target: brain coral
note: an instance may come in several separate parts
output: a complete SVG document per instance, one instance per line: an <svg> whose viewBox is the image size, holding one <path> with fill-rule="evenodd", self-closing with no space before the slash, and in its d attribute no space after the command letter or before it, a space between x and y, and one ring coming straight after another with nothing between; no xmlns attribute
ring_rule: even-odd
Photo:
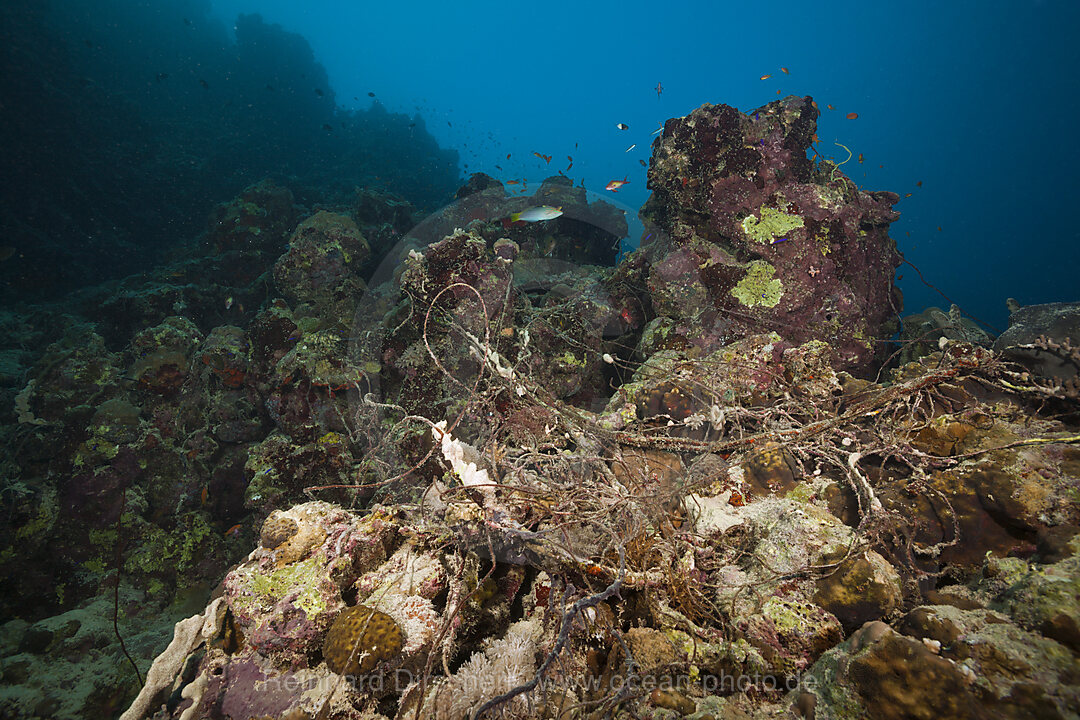
<svg viewBox="0 0 1080 720"><path fill-rule="evenodd" d="M324 658L330 670L338 674L356 676L368 674L381 662L392 659L400 653L403 645L402 631L396 622L387 614L359 605L345 610L336 618L328 633L323 650Z"/></svg>
<svg viewBox="0 0 1080 720"><path fill-rule="evenodd" d="M295 520L275 511L266 519L261 530L260 543L265 549L274 550L290 539L298 533L299 527Z"/></svg>

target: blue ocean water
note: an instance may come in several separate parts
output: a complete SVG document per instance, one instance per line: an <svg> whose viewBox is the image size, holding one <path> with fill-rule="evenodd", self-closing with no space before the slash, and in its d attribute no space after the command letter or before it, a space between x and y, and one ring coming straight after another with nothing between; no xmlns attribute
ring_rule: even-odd
<svg viewBox="0 0 1080 720"><path fill-rule="evenodd" d="M3 252L22 261L0 265L0 287L10 299L92 283L95 278L144 270L164 260L159 249L203 231L208 209L262 178L326 180L318 191L292 187L301 202L326 194L328 185L385 187L432 211L475 171L533 188L558 171L623 208L632 222L628 249L640 240L634 214L648 196L646 169L653 132L668 118L685 115L703 103L727 103L746 112L784 95L811 95L821 108L816 151L839 161L853 153L843 170L864 189L894 191L902 197L891 233L903 253L947 299L924 283L910 266L897 270L907 313L954 302L998 331L1007 325L1006 297L1028 304L1076 299L1080 236L1072 207L1079 188L1075 28L1080 26L1080 4L1069 0L959 0L936 2L549 2L542 4L256 0L192 0L100 2L93 0L11 0L4 15L3 129L7 142L0 212ZM626 179L616 193L604 189L609 181Z"/></svg>
<svg viewBox="0 0 1080 720"><path fill-rule="evenodd" d="M317 0L213 0L213 14L230 24L239 13L255 13L308 39L342 105L364 107L377 100L393 111L422 113L439 144L460 150L463 174L481 170L501 179L539 180L574 161L567 174L598 192L612 179L630 179L613 198L634 209L647 199L646 169L652 132L667 118L686 114L703 103L727 103L745 111L788 94L813 95L821 108L819 152L843 160L842 143L864 162L843 168L864 189L897 191L903 198L892 234L907 259L964 310L1002 330L1007 323L1006 296L1025 304L1077 299L1080 233L1071 205L1080 191L1076 170L1080 151L1073 127L1078 107L1076 28L1080 26L1080 4L1067 0L970 0L899 2L548 2L540 4L414 2L405 4ZM948 303L907 267L899 268L906 312ZM550 165L532 155L552 155Z"/></svg>

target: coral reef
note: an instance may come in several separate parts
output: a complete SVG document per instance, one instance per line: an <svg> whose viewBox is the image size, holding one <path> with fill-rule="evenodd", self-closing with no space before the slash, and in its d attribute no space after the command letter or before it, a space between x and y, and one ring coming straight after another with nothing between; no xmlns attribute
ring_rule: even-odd
<svg viewBox="0 0 1080 720"><path fill-rule="evenodd" d="M402 199L366 187L317 205L301 198L309 190L259 183L214 211L203 250L147 277L94 291L111 299L78 319L52 310L22 321L27 340L0 381L6 422L0 565L13 582L2 589L0 714L81 717L191 718L640 717L1068 717L1078 703L1075 654L1080 645L1080 458L1076 400L1066 380L1027 366L954 313L926 310L891 356L878 352L900 305L891 288L893 194L860 191L832 162L804 157L817 120L812 100L789 97L748 114L711 104L668 123L654 146L648 244L610 268L626 219L558 177L513 198L492 178L475 174L453 205L408 229L418 214ZM1044 327L1006 343L1073 362L1074 341ZM563 207L563 217L516 225L508 215L538 203ZM76 689L62 693L46 680L56 658Z"/></svg>
<svg viewBox="0 0 1080 720"><path fill-rule="evenodd" d="M890 207L900 199L895 193L861 191L828 159L816 164L805 156L816 133L817 108L810 98L786 97L745 114L727 105L704 105L685 117L669 119L654 144L648 184L653 193L641 214L653 231L651 240L642 250L650 263L647 280L657 314L675 321L676 332L707 353L749 332L775 331L793 345L817 338L832 345L836 368L865 369L879 350L872 339L887 336L901 304L891 280L900 258L886 231L899 214Z"/></svg>

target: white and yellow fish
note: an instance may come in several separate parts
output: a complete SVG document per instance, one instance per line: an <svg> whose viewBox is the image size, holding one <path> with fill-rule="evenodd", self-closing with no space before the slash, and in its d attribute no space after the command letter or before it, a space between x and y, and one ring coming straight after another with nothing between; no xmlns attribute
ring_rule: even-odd
<svg viewBox="0 0 1080 720"><path fill-rule="evenodd" d="M512 213L509 221L514 222L520 221L525 222L536 222L550 220L557 218L563 215L561 207L555 207L543 205L530 208L521 212Z"/></svg>

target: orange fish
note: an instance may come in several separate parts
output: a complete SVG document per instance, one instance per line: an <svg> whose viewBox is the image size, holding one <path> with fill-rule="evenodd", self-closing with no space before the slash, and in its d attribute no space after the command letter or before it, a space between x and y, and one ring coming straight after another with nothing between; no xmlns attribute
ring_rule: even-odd
<svg viewBox="0 0 1080 720"><path fill-rule="evenodd" d="M846 115L846 119L852 120L857 119L859 114L855 112L851 112Z"/></svg>
<svg viewBox="0 0 1080 720"><path fill-rule="evenodd" d="M662 83L658 82L656 87L654 88L657 94L658 98L659 98L663 91Z"/></svg>
<svg viewBox="0 0 1080 720"><path fill-rule="evenodd" d="M508 153L506 157L506 159L510 159L511 157L511 153Z"/></svg>
<svg viewBox="0 0 1080 720"><path fill-rule="evenodd" d="M908 192L909 193L905 193L904 197L907 198L912 196L912 193Z"/></svg>
<svg viewBox="0 0 1080 720"><path fill-rule="evenodd" d="M201 491L200 496L201 505L205 506L207 504L209 495L208 486L203 486Z"/></svg>
<svg viewBox="0 0 1080 720"><path fill-rule="evenodd" d="M918 187L922 187L923 183L921 180L916 182L916 186Z"/></svg>
<svg viewBox="0 0 1080 720"><path fill-rule="evenodd" d="M534 151L534 155L539 158L544 160L546 163L550 163L552 156L550 155L544 155L538 152Z"/></svg>
<svg viewBox="0 0 1080 720"><path fill-rule="evenodd" d="M507 180L506 183L508 185L514 185L519 184L520 181L516 180Z"/></svg>
<svg viewBox="0 0 1080 720"><path fill-rule="evenodd" d="M762 80L763 81L768 79L771 78L771 74L766 74L762 76L761 76L760 80Z"/></svg>
<svg viewBox="0 0 1080 720"><path fill-rule="evenodd" d="M243 523L238 523L225 531L224 536L227 537L234 536L238 536L243 526Z"/></svg>
<svg viewBox="0 0 1080 720"><path fill-rule="evenodd" d="M781 71L785 74L790 74L788 68L784 67L780 67Z"/></svg>
<svg viewBox="0 0 1080 720"><path fill-rule="evenodd" d="M858 158L858 163L862 164L864 161L864 157L863 153L859 153Z"/></svg>
<svg viewBox="0 0 1080 720"><path fill-rule="evenodd" d="M937 226L937 231L941 232L942 230L942 226L938 225L940 226Z"/></svg>
<svg viewBox="0 0 1080 720"><path fill-rule="evenodd" d="M835 108L833 105L829 104L827 104L827 109L831 110L835 110Z"/></svg>
<svg viewBox="0 0 1080 720"><path fill-rule="evenodd" d="M629 183L629 179L625 176L623 180L613 180L608 183L605 187L606 190L614 192L617 192L618 188L622 187L624 185Z"/></svg>

